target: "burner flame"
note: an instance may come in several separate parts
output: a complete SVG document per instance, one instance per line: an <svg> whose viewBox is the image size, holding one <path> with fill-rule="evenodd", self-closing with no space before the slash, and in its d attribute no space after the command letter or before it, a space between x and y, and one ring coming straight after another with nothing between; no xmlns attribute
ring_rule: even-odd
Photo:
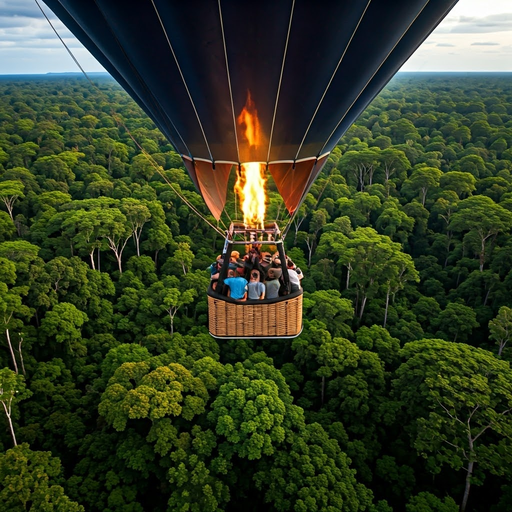
<svg viewBox="0 0 512 512"><path fill-rule="evenodd" d="M267 199L265 188L266 184L265 171L265 164L257 162L246 162L241 165L235 186L235 191L239 198L240 206L243 213L245 227L259 228L263 229L265 220L266 204ZM246 151L249 155L265 144L265 137L261 128L256 107L249 91L248 92L246 104L237 118L237 123L239 128L240 144L247 147Z"/></svg>

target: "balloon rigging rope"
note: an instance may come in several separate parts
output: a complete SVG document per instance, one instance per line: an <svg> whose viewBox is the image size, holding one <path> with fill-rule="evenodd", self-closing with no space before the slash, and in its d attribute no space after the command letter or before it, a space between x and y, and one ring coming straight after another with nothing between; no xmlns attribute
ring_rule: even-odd
<svg viewBox="0 0 512 512"><path fill-rule="evenodd" d="M144 155L156 171L182 201L188 205L191 209L211 227L224 237L224 233L219 230L204 217L171 183L161 171L160 168L142 147L132 134L122 119L120 120L115 111L111 108L111 115L116 121L118 125L123 127L134 143ZM147 88L143 79L141 78L136 69L132 64L122 45L113 32L112 34L124 55L141 82L151 96L153 97L151 91ZM92 86L103 95L105 96L99 87L86 75ZM184 145L187 146L183 140L183 139L171 120L169 119L174 129L175 129ZM155 104L160 111L160 108L155 99ZM109 103L109 98L104 99ZM82 66L78 67L83 71ZM168 119L167 114L164 119ZM157 11L156 15L160 18ZM98 9L102 12L99 6ZM76 63L78 60L74 59ZM227 230L226 226L223 227ZM176 144L172 144L176 147ZM50 24L52 23L48 20ZM71 53L69 49L67 50Z"/></svg>
<svg viewBox="0 0 512 512"><path fill-rule="evenodd" d="M283 241L286 237L288 232L291 227L292 223L295 219L299 212L301 206L299 206L290 217L287 224L283 230L283 236L282 234ZM319 194L316 202L314 208L313 206L313 211L317 211L316 210L320 203L322 196L331 180L332 172L332 168L328 177L322 189Z"/></svg>
<svg viewBox="0 0 512 512"><path fill-rule="evenodd" d="M282 81L286 59L293 17L295 4L295 0L292 0L292 3L288 28L286 40L283 55L279 80L276 96L276 98L273 115L270 133L268 150L267 159L267 163L270 159L270 155L275 122L279 100Z"/></svg>
<svg viewBox="0 0 512 512"><path fill-rule="evenodd" d="M227 78L229 90L233 121L236 146L238 161L240 161L239 147L235 111L233 98L231 81L229 65L227 53L227 49L225 37L224 27L221 6L221 0L218 0L218 5L222 37L226 66Z"/></svg>
<svg viewBox="0 0 512 512"><path fill-rule="evenodd" d="M111 114L118 125L124 129L134 143L166 183L183 202L199 217L220 235L224 237L225 233L212 223L198 211L184 195L180 193L168 179L161 168L145 150L135 138L122 119L120 119L115 111L111 110ZM35 0L36 3L52 29L55 33L67 51L88 81L104 98L109 103L111 103L109 99L101 89L92 81L59 34L37 0Z"/></svg>
<svg viewBox="0 0 512 512"><path fill-rule="evenodd" d="M162 170L160 166L156 164L154 160L136 140L123 122L118 120L114 114L113 116L115 120L125 129L132 140L137 146L157 172L162 178L166 183L187 206L198 216L213 229L219 234L224 237L225 233L213 224L205 217L193 206L191 202L187 200L185 196L180 193L168 179Z"/></svg>
<svg viewBox="0 0 512 512"><path fill-rule="evenodd" d="M328 91L341 64L364 17L372 0L368 0L368 2L359 20L356 25L346 46L337 64L325 89L321 97L313 114L309 124L306 130L303 138L300 144L295 158L297 159L300 152L310 129ZM322 152L323 148L318 154L319 156Z"/></svg>
<svg viewBox="0 0 512 512"><path fill-rule="evenodd" d="M139 81L140 84L144 89L146 93L151 100L151 107L159 112L162 117L162 119L167 128L167 137L176 149L178 146L170 136L170 132L174 131L180 139L181 143L190 155L191 154L189 149L179 131L172 120L165 111L163 111L159 103L152 92L148 87L145 81L136 68L117 36L108 23L104 13L101 7L96 0L92 0L98 10L102 15L105 22L112 36L133 72ZM143 102L148 106L146 101Z"/></svg>
<svg viewBox="0 0 512 512"><path fill-rule="evenodd" d="M427 0L423 6L418 12L414 18L409 24L399 39L394 45L388 53L379 66L372 75L348 108L327 139L319 153L320 154L322 153L327 144L335 133L338 128L354 105L358 100L366 89L375 76L379 71L392 53L404 37L428 4L431 0Z"/></svg>
<svg viewBox="0 0 512 512"><path fill-rule="evenodd" d="M206 135L198 113L193 99L188 87L186 81L170 40L162 20L155 4L153 0L151 0L154 9L164 34L178 70L181 77L188 96L195 114L201 131L209 154L212 161L214 161Z"/></svg>
<svg viewBox="0 0 512 512"><path fill-rule="evenodd" d="M73 54L70 50L53 25L43 9L42 8L38 0L35 0L35 2L42 13L46 19L52 29L63 45L66 50L73 60L90 83L94 85L93 83L87 74Z"/></svg>
<svg viewBox="0 0 512 512"><path fill-rule="evenodd" d="M184 141L181 135L172 121L165 113L161 111L160 107L151 93L147 88L143 80L134 67L119 41L112 31L112 35L116 41L128 62L139 79L148 94L155 100L154 107L157 108L164 117L165 122L169 121L183 144L189 152L187 145ZM87 74L74 55L59 34L37 0L35 1L50 26L61 42L68 53L91 85L99 91L101 91ZM168 140L172 143L175 148L179 146L167 135ZM101 13L102 12L100 8L96 5Z"/></svg>

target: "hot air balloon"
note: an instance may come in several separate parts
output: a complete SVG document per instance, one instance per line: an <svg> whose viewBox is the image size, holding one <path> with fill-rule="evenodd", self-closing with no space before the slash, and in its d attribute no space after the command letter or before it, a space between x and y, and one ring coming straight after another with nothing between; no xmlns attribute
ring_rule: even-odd
<svg viewBox="0 0 512 512"><path fill-rule="evenodd" d="M190 176L214 217L218 220L225 206L230 173L235 169L245 183L251 175L257 178L265 171L271 175L290 215L295 213L338 140L455 4L457 0L199 0L136 0L44 0L49 7L144 110L181 155ZM284 296L270 312L264 304L237 304L209 290L210 332L219 337L297 336L302 328L302 297ZM247 237L274 242L282 250L281 234L277 226L265 226L263 218L250 216L244 219L244 230L232 225L227 236L225 250L227 261L233 244L247 242ZM243 327L235 332L229 324ZM221 280L226 276L227 266L221 273Z"/></svg>

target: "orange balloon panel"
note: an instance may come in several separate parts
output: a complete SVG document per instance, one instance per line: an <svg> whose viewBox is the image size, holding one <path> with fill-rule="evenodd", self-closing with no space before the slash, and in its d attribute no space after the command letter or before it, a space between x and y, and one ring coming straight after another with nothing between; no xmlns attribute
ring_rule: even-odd
<svg viewBox="0 0 512 512"><path fill-rule="evenodd" d="M193 163L200 191L208 207L215 218L219 220L226 201L228 180L233 164L229 163L217 163L214 169L211 162L197 160Z"/></svg>

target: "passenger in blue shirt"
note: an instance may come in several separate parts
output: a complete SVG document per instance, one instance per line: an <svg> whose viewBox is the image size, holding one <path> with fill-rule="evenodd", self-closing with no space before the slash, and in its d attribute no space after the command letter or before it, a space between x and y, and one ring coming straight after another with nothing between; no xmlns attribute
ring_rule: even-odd
<svg viewBox="0 0 512 512"><path fill-rule="evenodd" d="M230 297L237 300L244 301L247 299L247 285L248 283L246 279L241 277L236 277L236 274L234 270L230 269L228 271L228 277L224 280L224 284L228 286L228 297Z"/></svg>

